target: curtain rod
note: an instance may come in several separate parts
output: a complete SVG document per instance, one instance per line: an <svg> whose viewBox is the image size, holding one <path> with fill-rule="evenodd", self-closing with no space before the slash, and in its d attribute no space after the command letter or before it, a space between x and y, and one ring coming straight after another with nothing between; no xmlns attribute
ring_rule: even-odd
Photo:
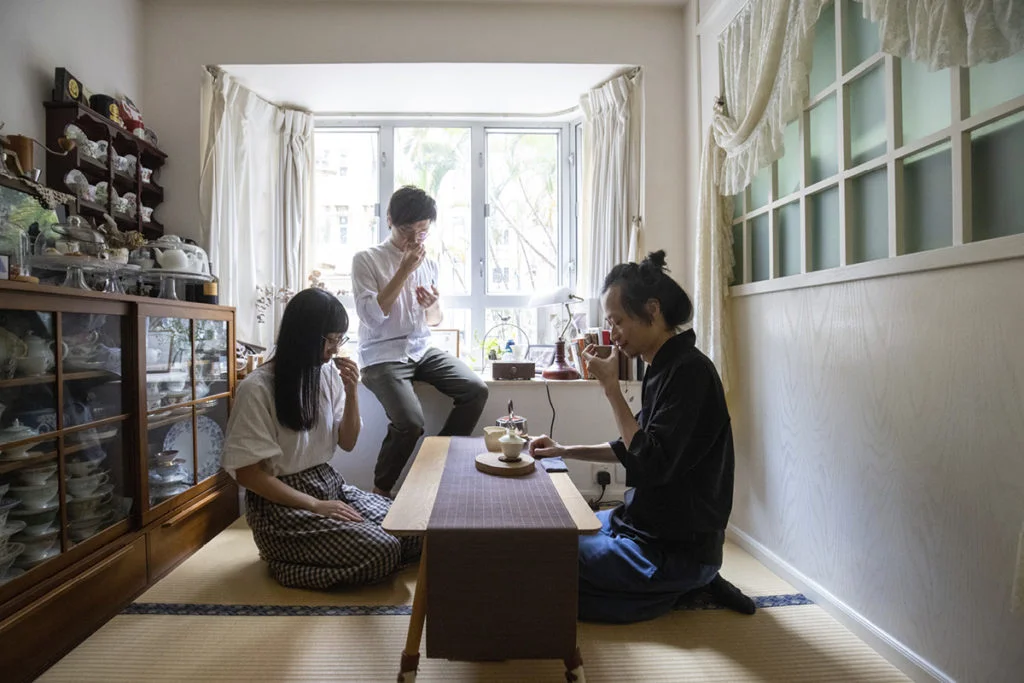
<svg viewBox="0 0 1024 683"><path fill-rule="evenodd" d="M545 113L485 113L453 112L449 113L427 112L389 113L377 112L339 112L329 113L319 112L314 114L314 119L361 119L384 120L419 119L440 119L444 120L479 119L550 119L570 116L580 111L579 105L555 112Z"/></svg>

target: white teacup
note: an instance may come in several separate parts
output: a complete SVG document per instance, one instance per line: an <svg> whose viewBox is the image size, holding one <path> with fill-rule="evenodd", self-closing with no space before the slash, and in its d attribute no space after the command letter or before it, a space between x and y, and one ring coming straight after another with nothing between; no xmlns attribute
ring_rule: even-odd
<svg viewBox="0 0 1024 683"><path fill-rule="evenodd" d="M40 486L46 484L49 479L57 470L57 466L54 462L50 464L24 469L19 472L20 477L28 486Z"/></svg>
<svg viewBox="0 0 1024 683"><path fill-rule="evenodd" d="M25 509L36 510L46 508L54 499L57 495L58 491L58 481L53 481L41 485L23 486L12 486L10 489L10 494L21 501Z"/></svg>
<svg viewBox="0 0 1024 683"><path fill-rule="evenodd" d="M71 476L77 478L87 477L94 473L99 464L99 459L95 460L88 460L66 463L66 469Z"/></svg>
<svg viewBox="0 0 1024 683"><path fill-rule="evenodd" d="M99 472L83 477L73 477L66 479L66 486L69 493L76 498L84 498L89 496L96 492L98 488L109 481L109 475L105 472Z"/></svg>

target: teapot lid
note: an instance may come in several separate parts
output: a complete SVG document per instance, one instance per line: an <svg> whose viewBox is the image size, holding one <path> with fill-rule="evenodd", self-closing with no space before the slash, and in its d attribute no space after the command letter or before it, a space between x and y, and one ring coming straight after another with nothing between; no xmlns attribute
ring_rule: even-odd
<svg viewBox="0 0 1024 683"><path fill-rule="evenodd" d="M4 437L6 441L34 436L38 433L35 430L15 419L10 426L0 431L0 436Z"/></svg>

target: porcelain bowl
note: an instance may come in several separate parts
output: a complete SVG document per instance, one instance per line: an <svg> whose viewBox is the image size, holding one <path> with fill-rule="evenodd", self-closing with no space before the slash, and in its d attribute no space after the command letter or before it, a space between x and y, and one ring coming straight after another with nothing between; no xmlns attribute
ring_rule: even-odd
<svg viewBox="0 0 1024 683"><path fill-rule="evenodd" d="M66 479L66 486L68 493L76 499L85 498L90 496L97 492L100 487L108 481L109 475L105 472L99 471L83 477L71 477Z"/></svg>
<svg viewBox="0 0 1024 683"><path fill-rule="evenodd" d="M73 521L68 524L69 535L72 540L78 542L89 538L97 533L100 529L104 528L113 516L113 511L108 511L98 515L84 518Z"/></svg>
<svg viewBox="0 0 1024 683"><path fill-rule="evenodd" d="M59 510L57 509L42 511L37 511L23 508L19 508L12 511L9 517L13 520L20 520L25 522L26 526L21 533L21 536L35 536L44 534L50 531L57 517Z"/></svg>
<svg viewBox="0 0 1024 683"><path fill-rule="evenodd" d="M42 558L49 551L57 545L59 541L59 534L58 530L53 530L44 534L35 536L26 536L23 534L18 537L18 543L24 545L24 550L20 560L30 562Z"/></svg>
<svg viewBox="0 0 1024 683"><path fill-rule="evenodd" d="M0 495L0 528L6 523L11 510L21 505L21 501L10 497L4 498ZM8 485L4 484L5 491Z"/></svg>
<svg viewBox="0 0 1024 683"><path fill-rule="evenodd" d="M58 467L56 463L46 464L24 469L19 471L19 475L23 482L28 486L41 486L47 484L49 479L57 472Z"/></svg>
<svg viewBox="0 0 1024 683"><path fill-rule="evenodd" d="M53 481L39 485L17 486L11 486L10 491L11 495L20 500L24 508L38 510L46 508L56 497L58 492L58 481Z"/></svg>
<svg viewBox="0 0 1024 683"><path fill-rule="evenodd" d="M7 572L15 561L25 550L25 546L19 542L10 542L4 550L0 551L0 577L5 576Z"/></svg>
<svg viewBox="0 0 1024 683"><path fill-rule="evenodd" d="M101 486L90 496L79 498L72 498L67 501L67 515L69 521L77 521L88 518L98 516L107 510L107 506L111 500L112 485L106 484Z"/></svg>

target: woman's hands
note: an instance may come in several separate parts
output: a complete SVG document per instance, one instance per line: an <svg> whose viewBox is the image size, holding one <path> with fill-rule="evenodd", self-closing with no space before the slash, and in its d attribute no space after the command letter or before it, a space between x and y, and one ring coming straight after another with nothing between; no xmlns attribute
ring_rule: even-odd
<svg viewBox="0 0 1024 683"><path fill-rule="evenodd" d="M363 521L362 516L353 508L344 502L336 500L316 500L309 510L317 514L326 517L343 521L354 522L359 522Z"/></svg>
<svg viewBox="0 0 1024 683"><path fill-rule="evenodd" d="M536 458L557 457L561 457L565 455L568 450L546 435L543 435L530 441L529 447L530 455Z"/></svg>
<svg viewBox="0 0 1024 683"><path fill-rule="evenodd" d="M350 394L356 391L359 381L359 372L357 364L350 358L338 357L334 359L335 365L341 377L346 394Z"/></svg>

